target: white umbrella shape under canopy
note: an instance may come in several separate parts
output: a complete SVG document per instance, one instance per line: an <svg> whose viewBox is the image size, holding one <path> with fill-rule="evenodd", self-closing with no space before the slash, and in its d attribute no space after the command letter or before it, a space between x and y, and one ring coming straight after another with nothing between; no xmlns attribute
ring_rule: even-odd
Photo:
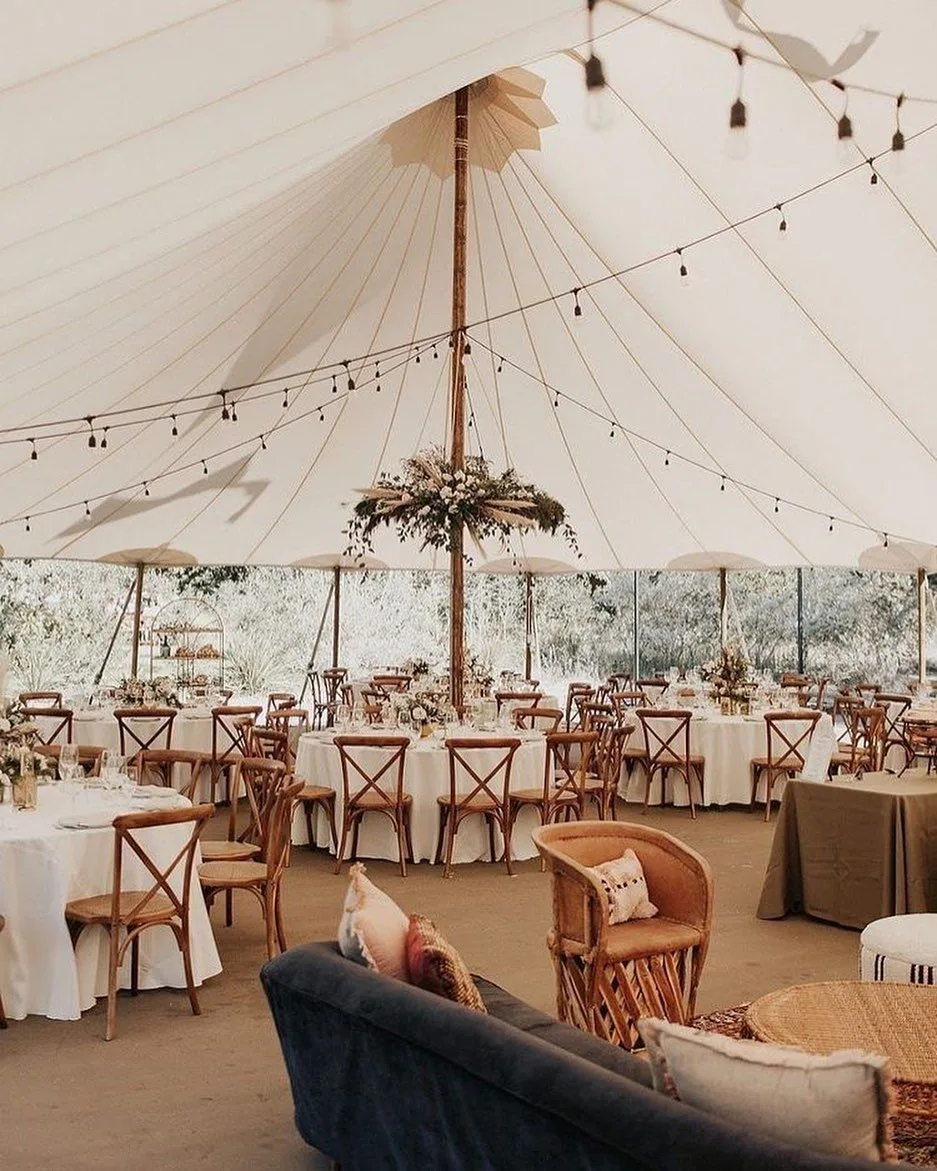
<svg viewBox="0 0 937 1171"><path fill-rule="evenodd" d="M869 547L860 554L858 561L860 568L913 575L916 581L918 676L921 683L927 682L927 657L926 650L927 628L927 602L929 595L928 574L937 573L937 547L920 543L890 539L887 544L883 543Z"/></svg>
<svg viewBox="0 0 937 1171"><path fill-rule="evenodd" d="M720 640L723 647L728 642L729 613L729 602L730 594L727 574L729 570L741 571L764 568L763 563L755 559L738 553L725 551L700 551L689 554L682 555L669 561L666 568L675 571L692 571L697 572L718 571L719 581Z"/></svg>

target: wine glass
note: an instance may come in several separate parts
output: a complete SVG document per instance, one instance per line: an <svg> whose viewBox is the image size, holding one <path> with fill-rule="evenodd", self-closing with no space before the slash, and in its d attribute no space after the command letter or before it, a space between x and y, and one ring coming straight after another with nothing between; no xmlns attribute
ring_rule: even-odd
<svg viewBox="0 0 937 1171"><path fill-rule="evenodd" d="M347 704L339 704L336 709L335 720L335 725L339 731L347 730L351 719L351 710Z"/></svg>
<svg viewBox="0 0 937 1171"><path fill-rule="evenodd" d="M58 772L60 781L71 782L77 777L79 768L79 749L77 744L70 743L62 746L60 751Z"/></svg>

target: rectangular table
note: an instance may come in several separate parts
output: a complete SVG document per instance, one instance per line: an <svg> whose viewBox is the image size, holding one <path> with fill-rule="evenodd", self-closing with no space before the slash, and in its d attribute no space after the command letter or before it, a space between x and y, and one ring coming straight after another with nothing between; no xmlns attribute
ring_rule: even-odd
<svg viewBox="0 0 937 1171"><path fill-rule="evenodd" d="M795 910L848 927L861 928L878 918L905 913L937 911L937 778L917 770L900 777L885 773L866 774L861 780L840 776L833 784L791 780L785 789L757 914L762 919L779 918Z"/></svg>

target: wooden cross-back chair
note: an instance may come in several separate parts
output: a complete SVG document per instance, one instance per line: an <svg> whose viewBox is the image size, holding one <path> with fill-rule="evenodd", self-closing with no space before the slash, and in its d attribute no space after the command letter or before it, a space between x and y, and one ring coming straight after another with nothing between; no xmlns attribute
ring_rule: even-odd
<svg viewBox="0 0 937 1171"><path fill-rule="evenodd" d="M588 796L587 787L593 762L593 754L600 735L596 731L586 732L555 732L547 734L542 787L515 790L508 793L507 837L512 835L517 818L523 808L534 808L539 815L541 824L545 825L561 817L583 819Z"/></svg>
<svg viewBox="0 0 937 1171"><path fill-rule="evenodd" d="M858 775L865 771L881 771L885 739L886 718L884 709L877 705L873 707L858 706L851 711L851 726L848 746L833 753L830 763L830 772L846 771Z"/></svg>
<svg viewBox="0 0 937 1171"><path fill-rule="evenodd" d="M36 723L38 740L45 746L64 743L71 744L73 740L73 710L59 707L37 707L28 708L29 719Z"/></svg>
<svg viewBox="0 0 937 1171"><path fill-rule="evenodd" d="M251 756L264 759L280 761L286 766L287 771L292 771L292 754L287 733L272 728L255 726L251 729L250 742Z"/></svg>
<svg viewBox="0 0 937 1171"><path fill-rule="evenodd" d="M906 716L903 722L904 730L907 742L912 754L911 764L920 759L927 760L927 773L930 774L937 759L937 725L932 721L910 719Z"/></svg>
<svg viewBox="0 0 937 1171"><path fill-rule="evenodd" d="M609 702L602 702L597 699L583 699L578 702L579 714L579 726L581 730L586 731L590 730L598 723L605 721L615 722L616 716L614 706Z"/></svg>
<svg viewBox="0 0 937 1171"><path fill-rule="evenodd" d="M812 710L768 712L764 714L767 756L754 758L751 763L751 809L755 807L759 782L765 778L765 820L769 821L774 786L778 779L784 777L789 778L802 771L807 753L820 713Z"/></svg>
<svg viewBox="0 0 937 1171"><path fill-rule="evenodd" d="M641 1044L636 1022L642 1017L653 1016L688 1025L694 1017L698 985L708 950L713 912L713 883L711 870L704 858L672 836L649 826L610 821L582 821L537 827L531 836L553 879L553 925L547 940L555 971L558 1017L563 1021L630 1051ZM628 847L636 853L646 877L649 898L658 908L657 916L611 925L608 897L593 867L620 858Z"/></svg>
<svg viewBox="0 0 937 1171"><path fill-rule="evenodd" d="M412 681L412 676L405 674L374 674L372 682L386 693L407 691Z"/></svg>
<svg viewBox="0 0 937 1171"><path fill-rule="evenodd" d="M116 709L114 715L118 725L120 753L132 763L139 752L151 749L169 750L172 746L173 725L178 712L174 708L154 706Z"/></svg>
<svg viewBox="0 0 937 1171"><path fill-rule="evenodd" d="M854 725L853 712L861 707L865 706L861 697L856 694L845 694L841 691L834 699L832 715L837 741L840 747L848 748L851 744L851 738Z"/></svg>
<svg viewBox="0 0 937 1171"><path fill-rule="evenodd" d="M864 682L856 684L856 692L863 701L864 706L871 707L874 703L876 697L882 689L880 684L871 682Z"/></svg>
<svg viewBox="0 0 937 1171"><path fill-rule="evenodd" d="M535 730L547 733L557 732L565 714L561 709L536 707L519 707L514 709L512 714L515 727L521 730Z"/></svg>
<svg viewBox="0 0 937 1171"><path fill-rule="evenodd" d="M394 827L398 843L400 873L405 878L407 861L414 862L411 831L412 797L404 791L406 754L411 742L406 736L335 736L334 744L339 749L343 784L342 824L334 871L339 874L343 862L349 831L352 835L351 860L357 861L358 839L361 821L368 813L378 813L388 818Z"/></svg>
<svg viewBox="0 0 937 1171"><path fill-rule="evenodd" d="M268 727L272 730L285 734L287 737L291 754L299 736L310 729L309 713L307 709L292 707L274 710L268 714Z"/></svg>
<svg viewBox="0 0 937 1171"><path fill-rule="evenodd" d="M595 690L591 684L584 682L572 682L568 685L565 709L565 725L567 732L578 726L579 718L577 699L580 695L593 695Z"/></svg>
<svg viewBox="0 0 937 1171"><path fill-rule="evenodd" d="M204 771L209 767L209 756L198 751L175 749L141 749L135 755L132 767L139 784L151 784L155 781L165 787L175 787L174 781L177 770L183 773L188 768L188 775L178 790L195 804L198 786Z"/></svg>
<svg viewBox="0 0 937 1171"><path fill-rule="evenodd" d="M663 710L653 709L637 709L636 714L643 732L645 756L642 762L646 773L644 807L647 813L652 783L659 774L661 781L661 805L665 804L667 778L672 771L683 777L687 790L691 818L696 819L696 806L693 795L693 778L697 780L701 805L705 804L705 760L701 755L690 753L690 726L692 712L680 709Z"/></svg>
<svg viewBox="0 0 937 1171"><path fill-rule="evenodd" d="M667 689L669 685L665 679L659 678L653 678L651 679L640 679L636 681L634 689L643 692L646 697L649 704L652 705L658 702Z"/></svg>
<svg viewBox="0 0 937 1171"><path fill-rule="evenodd" d="M347 680L348 672L347 668L338 667L324 669L321 676L329 724L333 721L335 709L341 701L342 689Z"/></svg>
<svg viewBox="0 0 937 1171"><path fill-rule="evenodd" d="M621 717L622 713L633 711L640 707L647 707L649 703L648 699L643 691L637 689L633 690L611 691L610 700L617 715Z"/></svg>
<svg viewBox="0 0 937 1171"><path fill-rule="evenodd" d="M488 738L450 738L445 741L449 762L449 792L437 798L439 809L438 843L434 862L438 865L445 853L444 877L452 877L452 854L459 827L469 816L483 816L488 826L490 860L496 862L494 833L497 826L504 837L504 859L508 875L514 874L510 848L509 815L509 794L512 763L521 741L512 737Z"/></svg>
<svg viewBox="0 0 937 1171"><path fill-rule="evenodd" d="M106 1040L111 1040L115 1033L119 971L128 949L131 954L131 994L137 994L139 967L139 939L144 931L159 926L171 928L182 956L188 996L193 1014L199 1015L200 1009L192 970L189 925L191 881L196 850L202 830L214 811L210 803L184 809L137 813L115 817L114 822L114 859L111 892L70 901L65 906L65 917L75 948L84 929L90 926L101 926L108 934L108 994ZM150 830L162 830L175 825L190 825L190 832L167 866L157 864L138 835ZM129 856L140 862L152 881L144 889L122 890L125 859Z"/></svg>
<svg viewBox="0 0 937 1171"><path fill-rule="evenodd" d="M59 691L36 691L20 692L19 701L24 708L30 709L34 707L62 709L63 703L63 693Z"/></svg>
<svg viewBox="0 0 937 1171"><path fill-rule="evenodd" d="M883 710L884 718L882 753L882 767L885 767L889 751L893 748L899 748L904 754L904 763L898 771L902 774L914 759L914 753L906 735L904 725L904 718L911 706L911 695L896 693L879 693L875 700L875 705Z"/></svg>
<svg viewBox="0 0 937 1171"><path fill-rule="evenodd" d="M212 709L212 746L210 762L211 792L212 802L216 799L217 788L222 777L225 778L225 796L232 808L232 824L234 812L233 799L237 791L237 783L231 783L239 758L251 756L250 737L263 708L258 705L224 705ZM233 836L233 824L229 836Z"/></svg>
<svg viewBox="0 0 937 1171"><path fill-rule="evenodd" d="M293 693L280 691L268 693L266 707L266 721L269 725L270 716L272 712L285 708L293 708L297 706L297 698Z"/></svg>
<svg viewBox="0 0 937 1171"><path fill-rule="evenodd" d="M595 771L601 783L599 809L599 818L615 820L617 816L616 802L625 756L636 725L617 723L598 728L599 736L594 755Z"/></svg>
<svg viewBox="0 0 937 1171"><path fill-rule="evenodd" d="M85 771L88 776L97 777L100 773L100 764L105 748L101 746L79 745L79 754L78 763ZM61 753L62 745L44 745L38 744L33 747L35 752L48 757L58 762Z"/></svg>
<svg viewBox="0 0 937 1171"><path fill-rule="evenodd" d="M539 691L513 691L506 690L495 692L496 709L499 714L506 703L513 703L529 707L537 707L543 697Z"/></svg>
<svg viewBox="0 0 937 1171"><path fill-rule="evenodd" d="M610 692L620 692L629 690L633 677L632 672L613 672L607 678L606 685Z"/></svg>
<svg viewBox="0 0 937 1171"><path fill-rule="evenodd" d="M281 889L283 874L289 860L290 832L294 805L303 786L302 780L282 785L272 798L272 805L267 809L260 858L243 861L217 861L202 863L197 874L209 908L222 890L227 898L236 890L247 890L259 901L266 930L266 945L268 960L287 947L281 904Z"/></svg>

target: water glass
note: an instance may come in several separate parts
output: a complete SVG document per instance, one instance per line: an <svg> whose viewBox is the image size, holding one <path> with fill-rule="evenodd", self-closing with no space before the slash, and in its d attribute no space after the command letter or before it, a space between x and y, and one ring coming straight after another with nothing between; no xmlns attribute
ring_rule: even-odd
<svg viewBox="0 0 937 1171"><path fill-rule="evenodd" d="M348 705L344 704L339 704L336 709L335 718L335 726L340 732L348 729L351 720L352 712Z"/></svg>

